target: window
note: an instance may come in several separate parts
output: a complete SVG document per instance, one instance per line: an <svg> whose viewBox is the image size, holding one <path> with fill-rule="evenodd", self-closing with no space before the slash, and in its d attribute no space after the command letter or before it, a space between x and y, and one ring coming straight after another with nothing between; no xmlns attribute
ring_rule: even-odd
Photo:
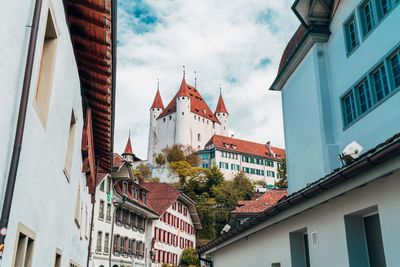
<svg viewBox="0 0 400 267"><path fill-rule="evenodd" d="M106 233L104 239L104 254L108 254L109 252L109 233Z"/></svg>
<svg viewBox="0 0 400 267"><path fill-rule="evenodd" d="M383 64L374 70L372 74L372 78L376 102L378 102L384 98L385 96L389 94L389 90L385 67Z"/></svg>
<svg viewBox="0 0 400 267"><path fill-rule="evenodd" d="M374 17L371 0L367 0L369 1L365 1L360 7L360 12L362 24L363 36L367 35L374 27L375 26Z"/></svg>
<svg viewBox="0 0 400 267"><path fill-rule="evenodd" d="M347 247L349 260L349 266L385 267L386 263L380 223L379 214L376 206L375 206L344 216L345 223Z"/></svg>
<svg viewBox="0 0 400 267"><path fill-rule="evenodd" d="M104 219L104 202L105 201L101 200L99 206L99 219Z"/></svg>
<svg viewBox="0 0 400 267"><path fill-rule="evenodd" d="M43 46L38 79L38 83L35 96L35 107L39 116L39 118L43 126L46 127L50 103L51 95L52 82L54 69L54 65L57 45L57 33L52 13L49 9L47 15L47 20L45 33Z"/></svg>
<svg viewBox="0 0 400 267"><path fill-rule="evenodd" d="M307 229L302 229L297 231L289 233L290 244L291 260L293 266L300 267L310 267L309 247Z"/></svg>
<svg viewBox="0 0 400 267"><path fill-rule="evenodd" d="M57 250L55 258L55 262L54 266L57 267L61 267L61 253L62 252L58 251Z"/></svg>
<svg viewBox="0 0 400 267"><path fill-rule="evenodd" d="M209 155L207 154L202 154L201 157L203 159L209 159Z"/></svg>
<svg viewBox="0 0 400 267"><path fill-rule="evenodd" d="M122 190L124 195L126 195L128 191L128 183L127 182L123 182L122 185Z"/></svg>
<svg viewBox="0 0 400 267"><path fill-rule="evenodd" d="M109 203L107 203L106 217L106 221L110 222L111 220L111 204Z"/></svg>
<svg viewBox="0 0 400 267"><path fill-rule="evenodd" d="M21 224L19 224L18 227L17 232L17 236L16 240L17 244L15 252L13 262L15 263L11 266L20 267L18 266L30 267L32 264L33 251L34 245L35 235L33 231Z"/></svg>
<svg viewBox="0 0 400 267"><path fill-rule="evenodd" d="M378 19L380 20L388 13L391 8L391 5L390 0L378 0L376 1L377 5L378 15Z"/></svg>
<svg viewBox="0 0 400 267"><path fill-rule="evenodd" d="M97 235L96 249L96 253L101 253L102 247L102 233L100 230Z"/></svg>
<svg viewBox="0 0 400 267"><path fill-rule="evenodd" d="M76 121L75 116L73 111L72 110L71 115L70 122L68 139L66 155L64 167L64 172L68 180L69 180L71 176L71 172L73 155L73 151L75 136Z"/></svg>
<svg viewBox="0 0 400 267"><path fill-rule="evenodd" d="M202 166L202 168L209 168L209 164L205 163L203 163Z"/></svg>
<svg viewBox="0 0 400 267"><path fill-rule="evenodd" d="M70 267L82 267L80 265L75 262L71 261L70 263Z"/></svg>
<svg viewBox="0 0 400 267"><path fill-rule="evenodd" d="M399 49L396 53L389 58L390 63L390 67L393 80L394 88L396 88L400 86L400 51Z"/></svg>
<svg viewBox="0 0 400 267"><path fill-rule="evenodd" d="M104 182L101 182L100 186L99 190L100 188L100 191L104 192L104 183L106 182L102 181Z"/></svg>
<svg viewBox="0 0 400 267"><path fill-rule="evenodd" d="M197 138L200 143L201 139L200 132L197 137Z"/></svg>
<svg viewBox="0 0 400 267"><path fill-rule="evenodd" d="M342 100L342 108L344 116L344 124L345 126L351 123L356 117L355 109L354 96L352 91L351 90Z"/></svg>
<svg viewBox="0 0 400 267"><path fill-rule="evenodd" d="M356 23L354 13L347 21L344 26L345 30L346 44L347 48L347 52L348 54L354 50L359 44L359 39L358 39Z"/></svg>
<svg viewBox="0 0 400 267"><path fill-rule="evenodd" d="M75 215L74 217L76 225L77 223L78 228L80 228L81 220L81 206L80 189L80 184L79 182L78 187L77 196L75 210Z"/></svg>
<svg viewBox="0 0 400 267"><path fill-rule="evenodd" d="M370 93L369 86L367 79L364 79L363 81L356 86L357 99L358 103L358 114L360 114L360 115L366 112L372 105L371 101L371 97Z"/></svg>

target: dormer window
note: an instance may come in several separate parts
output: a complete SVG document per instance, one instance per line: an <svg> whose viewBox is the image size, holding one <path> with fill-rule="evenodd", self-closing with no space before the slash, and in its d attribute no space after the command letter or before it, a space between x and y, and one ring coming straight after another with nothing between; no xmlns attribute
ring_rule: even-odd
<svg viewBox="0 0 400 267"><path fill-rule="evenodd" d="M146 204L147 200L146 192L145 194L143 191L143 203Z"/></svg>
<svg viewBox="0 0 400 267"><path fill-rule="evenodd" d="M127 194L128 190L128 183L127 182L123 182L122 185L122 190L124 195Z"/></svg>

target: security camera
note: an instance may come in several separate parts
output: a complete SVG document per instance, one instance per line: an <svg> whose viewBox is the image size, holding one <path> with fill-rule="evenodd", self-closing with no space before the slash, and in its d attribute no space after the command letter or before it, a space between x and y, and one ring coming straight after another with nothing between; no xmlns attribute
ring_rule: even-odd
<svg viewBox="0 0 400 267"><path fill-rule="evenodd" d="M355 141L352 142L344 148L340 156L341 160L344 161L345 164L349 164L351 163L360 156L363 149L363 147Z"/></svg>
<svg viewBox="0 0 400 267"><path fill-rule="evenodd" d="M221 232L221 234L223 234L229 231L231 227L229 224L226 224L223 228Z"/></svg>

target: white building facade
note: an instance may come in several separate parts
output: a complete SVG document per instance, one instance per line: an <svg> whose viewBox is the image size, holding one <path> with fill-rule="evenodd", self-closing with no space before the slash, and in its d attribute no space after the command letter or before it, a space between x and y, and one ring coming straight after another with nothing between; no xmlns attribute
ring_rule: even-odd
<svg viewBox="0 0 400 267"><path fill-rule="evenodd" d="M182 193L168 185L163 183L144 183L143 187L149 190L149 201L151 206L156 210L159 215L159 220L153 220L148 222L148 233L151 234L152 266L157 267L161 267L163 264L178 265L183 250L190 247L195 249L196 241L196 230L201 228L201 224L193 201Z"/></svg>
<svg viewBox="0 0 400 267"><path fill-rule="evenodd" d="M1 85L0 110L1 115L0 124L0 200L4 209L5 196L12 190L6 190L7 178L11 176L12 160L16 145L21 151L16 169L11 208L7 228L2 229L2 235L6 234L5 243L1 250L0 266L30 266L34 267L49 266L86 266L88 257L88 247L90 235L91 209L91 196L93 192L95 176L94 162L100 162L99 170L109 168L109 157L113 151L107 145L111 144L111 138L102 139L104 146L98 144L99 135L91 132L100 130L97 123L102 120L91 112L99 112L92 104L96 103L96 97L86 100L87 93L99 93L94 89L80 86L83 78L79 70L84 60L76 54L78 50L72 41L83 37L70 33L70 29L77 26L69 24L76 16L66 7L69 1L54 0L32 1L21 2L7 1L0 11L3 26L0 30L2 37L0 41L2 62L0 66L0 81ZM21 129L16 118L21 115L24 99L26 100L26 117L22 129L23 137L21 145L13 142ZM103 12L98 12L94 19L109 19L111 6L103 6ZM101 131L108 134L113 126L111 119ZM101 22L97 28L110 34L109 26L103 28ZM94 151L102 149L103 155L94 156ZM104 99L112 103L110 95L105 95ZM79 27L86 28L91 26L83 22ZM22 92L21 88L28 88L26 97ZM107 43L104 49L111 49L111 43ZM111 111L113 107L110 103L106 108ZM91 1L101 6L100 1ZM86 18L82 15L80 24ZM80 56L87 56L88 50ZM91 143L87 141L89 132ZM113 89L107 85L107 91Z"/></svg>
<svg viewBox="0 0 400 267"><path fill-rule="evenodd" d="M269 142L265 145L236 138L218 135L214 135L205 146L205 149L196 152L199 158L199 167L208 168L214 164L218 166L226 179L231 179L240 171L245 173L252 181L262 181L267 185L274 185L274 182L280 178L278 171L285 156L285 150L283 149L271 146Z"/></svg>
<svg viewBox="0 0 400 267"><path fill-rule="evenodd" d="M98 185L96 189L96 201L94 213L95 218L92 242L92 247L91 256L92 266L99 267L109 266L110 261L112 267L119 267L135 265L136 266L151 266L150 247L151 241L150 236L147 232L149 220L158 220L158 215L150 206L147 200L148 191L141 186L138 181L133 175L132 160L136 158L132 152L129 139L126 150L125 148L124 157L114 154L114 169L111 175L106 175L98 181Z"/></svg>
<svg viewBox="0 0 400 267"><path fill-rule="evenodd" d="M153 103L150 109L150 122L148 152L148 161L153 162L155 156L168 146L170 147L176 144L187 145L191 146L196 150L203 148L205 143L215 134L229 136L229 114L226 109L221 95L220 97L215 112L212 112L198 90L198 89L185 83L187 82L183 78L179 91L165 108L158 89Z"/></svg>

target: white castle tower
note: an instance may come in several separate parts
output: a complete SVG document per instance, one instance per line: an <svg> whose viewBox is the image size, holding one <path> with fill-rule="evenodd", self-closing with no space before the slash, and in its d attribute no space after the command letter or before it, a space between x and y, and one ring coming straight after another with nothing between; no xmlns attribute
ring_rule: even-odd
<svg viewBox="0 0 400 267"><path fill-rule="evenodd" d="M221 94L220 94L215 113L213 113L197 89L197 88L187 84L184 77L183 77L179 90L166 107L164 108L160 93L158 88L154 101L150 109L150 122L148 152L148 161L153 162L156 155L161 152L164 148L173 146L175 144L188 145L192 147L196 150L203 149L205 144L209 141L214 134L229 136L228 120L229 114L225 105Z"/></svg>
<svg viewBox="0 0 400 267"><path fill-rule="evenodd" d="M157 91L152 105L150 109L150 124L149 131L148 152L148 160L153 161L154 155L154 151L156 150L157 146L157 119L162 112L164 111L164 107L163 103L159 89L159 85L157 85Z"/></svg>
<svg viewBox="0 0 400 267"><path fill-rule="evenodd" d="M219 98L215 112L215 114L220 123L220 128L218 134L221 135L225 136L229 136L229 125L228 120L229 114L225 105L222 95L221 88L220 90L220 94Z"/></svg>

